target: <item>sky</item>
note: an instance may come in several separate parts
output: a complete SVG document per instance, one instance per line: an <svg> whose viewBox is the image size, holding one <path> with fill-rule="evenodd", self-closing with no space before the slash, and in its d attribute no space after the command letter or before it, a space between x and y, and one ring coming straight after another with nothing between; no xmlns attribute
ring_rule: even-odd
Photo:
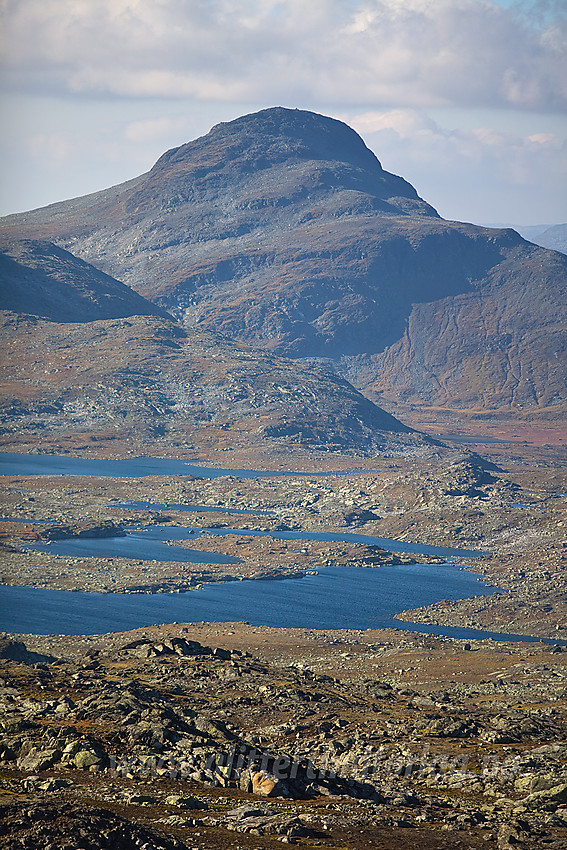
<svg viewBox="0 0 567 850"><path fill-rule="evenodd" d="M204 134L216 123L275 105L306 109L339 118L356 129L387 170L403 176L445 218L478 223L553 224L567 221L567 0L0 0L0 37L2 136L0 143L0 215L22 211L109 187L147 171L164 151Z"/></svg>

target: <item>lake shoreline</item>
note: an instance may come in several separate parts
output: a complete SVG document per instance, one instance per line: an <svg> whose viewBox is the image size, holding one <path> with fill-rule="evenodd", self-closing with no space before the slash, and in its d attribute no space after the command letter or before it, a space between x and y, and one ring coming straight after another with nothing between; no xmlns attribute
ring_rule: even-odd
<svg viewBox="0 0 567 850"><path fill-rule="evenodd" d="M53 627L39 625L56 623L71 634L90 617L96 634L105 632L97 626L113 618L130 628L142 627L156 616L165 622L182 617L186 621L189 610L195 612L191 620L215 622L220 610L225 612L223 618L232 621L239 617L259 627L328 629L330 621L350 629L389 628L466 639L486 640L537 641L537 636L458 628L404 621L398 601L421 597L430 602L439 593L438 584L443 567L415 564L375 571L367 568L326 568L303 575L304 592L297 593L288 586L296 582L281 580L277 589L267 590L270 580L226 582L225 587L212 585L195 589L192 600L183 603L175 593L135 594L95 594L0 586L0 596L6 609L30 611L29 615L6 620L1 624L8 632L29 633L53 633ZM446 564L445 590L450 590L449 598L462 598L462 593L470 589L470 573L466 575L454 565ZM431 568L436 572L432 582L423 584ZM500 592L498 588L486 588L484 596ZM30 621L38 625L31 629Z"/></svg>
<svg viewBox="0 0 567 850"><path fill-rule="evenodd" d="M275 478L241 479L232 476L203 479L186 476L156 474L140 478L100 478L84 475L26 474L3 476L6 496L3 514L14 521L4 523L2 581L5 585L56 588L109 594L134 591L133 595L186 595L189 590L254 579L276 580L298 577L331 565L377 567L392 563L393 556L367 544L378 540L394 548L394 539L416 562L439 561L416 552L418 548L445 547L459 553L462 566L506 590L489 605L473 586L468 596L442 608L415 603L395 610L413 622L434 623L556 639L561 635L562 604L558 586L559 575L537 564L544 551L561 562L562 551L548 531L560 517L560 497L546 494L544 476L527 481L523 493L504 478L493 484L455 485L455 477L429 463L388 459L385 469L321 477L295 474ZM184 541L173 541L157 559L118 557L113 553L89 558L89 553L58 555L51 544L44 553L20 551L36 541L39 526L44 532L54 525L108 524L185 527L189 508L194 533ZM235 560L228 564L165 562L164 557L184 558L183 545L198 551L205 562L207 548ZM529 545L526 557L516 547L515 538ZM527 583L521 571L534 560ZM471 488L471 496L457 494L457 490ZM282 528L290 539L275 539ZM548 482L558 491L565 491L559 482ZM538 607L541 599L546 603L545 615ZM53 463L60 460L52 455L43 455Z"/></svg>

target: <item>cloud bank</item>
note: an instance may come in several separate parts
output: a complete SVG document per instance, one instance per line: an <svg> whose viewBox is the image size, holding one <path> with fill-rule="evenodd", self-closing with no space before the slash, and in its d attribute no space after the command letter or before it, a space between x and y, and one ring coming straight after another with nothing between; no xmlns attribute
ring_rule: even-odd
<svg viewBox="0 0 567 850"><path fill-rule="evenodd" d="M2 50L5 82L13 91L71 95L184 98L246 102L304 101L418 108L438 106L508 107L559 112L567 106L567 7L562 1L520 2L504 7L491 0L245 0L18 0L2 0L4 43Z"/></svg>
<svg viewBox="0 0 567 850"><path fill-rule="evenodd" d="M406 177L443 216L479 221L556 222L566 220L567 150L567 5L564 0L0 0L0 55L4 93L4 134L0 141L0 166L3 170L3 213L21 210L104 188L147 170L164 150L206 133L213 124L272 105L306 108L340 118L356 128L387 169Z"/></svg>
<svg viewBox="0 0 567 850"><path fill-rule="evenodd" d="M565 194L560 188L567 186L567 138L554 132L518 133L487 126L447 129L421 110L397 109L384 112L368 112L350 116L348 120L376 153L386 169L400 174L414 184L423 197L437 207L441 216L483 222L515 222L519 224L531 222L534 215L543 217L543 221L562 221L565 215Z"/></svg>

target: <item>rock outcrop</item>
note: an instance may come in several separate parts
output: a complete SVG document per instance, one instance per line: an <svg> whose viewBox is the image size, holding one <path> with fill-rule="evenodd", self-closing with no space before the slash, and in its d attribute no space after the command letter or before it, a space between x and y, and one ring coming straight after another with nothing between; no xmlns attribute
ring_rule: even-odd
<svg viewBox="0 0 567 850"><path fill-rule="evenodd" d="M0 790L3 794L1 844L10 850L22 847L86 847L154 848L158 850L230 847L238 832L261 844L270 838L287 843L325 843L332 848L351 846L400 846L400 835L414 846L455 850L460 847L564 847L567 830L567 791L565 761L565 665L542 645L501 647L484 641L463 644L438 638L375 632L369 645L367 631L297 632L296 637L318 668L316 672L299 661L297 642L282 642L284 631L262 630L262 652L286 654L279 663L227 645L215 650L194 638L208 638L198 625L154 627L149 631L91 637L30 637L36 649L61 651L56 664L29 666L5 658L0 660ZM416 663L418 680L385 672L392 663ZM507 665L498 679L482 679L494 663ZM531 676L518 682L517 665L530 664ZM242 644L238 624L232 624L226 635ZM458 682L449 679L455 669L466 670Z"/></svg>
<svg viewBox="0 0 567 850"><path fill-rule="evenodd" d="M125 531L121 525L110 520L99 523L83 522L67 525L54 525L42 531L38 535L38 540L51 541L73 539L94 539L109 538L121 536L125 536Z"/></svg>

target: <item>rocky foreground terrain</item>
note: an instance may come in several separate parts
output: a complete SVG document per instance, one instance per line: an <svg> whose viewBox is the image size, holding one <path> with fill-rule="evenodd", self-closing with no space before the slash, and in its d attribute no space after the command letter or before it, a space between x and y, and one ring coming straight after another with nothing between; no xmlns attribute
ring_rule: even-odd
<svg viewBox="0 0 567 850"><path fill-rule="evenodd" d="M2 742L0 772L3 846L10 848L200 848L268 848L291 842L303 847L356 848L563 848L567 839L567 789L565 729L567 651L553 644L567 635L564 478L559 447L491 443L491 463L456 447L441 456L357 458L297 447L283 451L261 445L230 454L234 465L294 469L298 475L251 480L237 477L152 476L125 479L78 476L4 476L3 481L2 577L3 583L82 590L153 592L187 590L233 578L279 578L332 564L363 564L373 569L406 557L354 543L289 542L235 535L197 538L189 546L237 556L240 563L222 566L54 555L49 540L120 535L131 524L200 528L341 530L478 550L480 556L464 561L508 591L400 614L411 621L463 625L546 637L550 644L443 639L400 631L277 630L243 624L172 624L128 633L81 637L7 636L1 646ZM95 457L116 452L119 442L71 434L63 447L48 429L43 449ZM353 462L369 470L312 478L299 472L352 469ZM6 438L6 448L33 448L34 434ZM43 540L43 552L26 552L26 546ZM132 499L161 505L133 509Z"/></svg>
<svg viewBox="0 0 567 850"><path fill-rule="evenodd" d="M231 452L233 466L295 470L296 475L262 478L170 476L123 478L47 475L3 476L2 583L39 587L136 592L190 591L214 580L280 578L331 565L363 564L372 570L410 556L352 543L288 542L266 537L201 535L186 545L238 557L239 563L223 566L57 555L48 550L59 540L122 535L131 524L200 529L224 525L237 531L291 529L346 531L477 550L479 556L464 561L508 592L400 613L399 630L272 629L244 624L170 624L125 633L79 637L7 635L0 647L0 683L3 706L0 775L3 846L71 850L107 847L165 850L297 846L357 850L365 848L563 848L567 840L566 649L555 644L567 637L565 486L560 448L545 444L539 443L490 444L490 463L457 445L424 455L363 458L266 443ZM550 643L518 643L450 639L404 632L404 619L540 636ZM92 457L115 455L120 441L73 432L59 443L56 430L47 429L43 450ZM5 436L5 448L34 449L34 431ZM354 464L364 470L343 475L306 476L299 473L352 469ZM135 455L133 438L122 446L122 456ZM221 446L207 459L227 463ZM43 542L45 551L26 551L28 545ZM152 503L136 510L128 501Z"/></svg>
<svg viewBox="0 0 567 850"><path fill-rule="evenodd" d="M177 624L93 637L6 637L0 643L1 742L0 747L0 832L4 848L139 848L159 850L280 847L283 842L307 848L499 848L563 848L567 840L566 700L567 652L547 645L457 641L400 632L280 630L237 624Z"/></svg>

